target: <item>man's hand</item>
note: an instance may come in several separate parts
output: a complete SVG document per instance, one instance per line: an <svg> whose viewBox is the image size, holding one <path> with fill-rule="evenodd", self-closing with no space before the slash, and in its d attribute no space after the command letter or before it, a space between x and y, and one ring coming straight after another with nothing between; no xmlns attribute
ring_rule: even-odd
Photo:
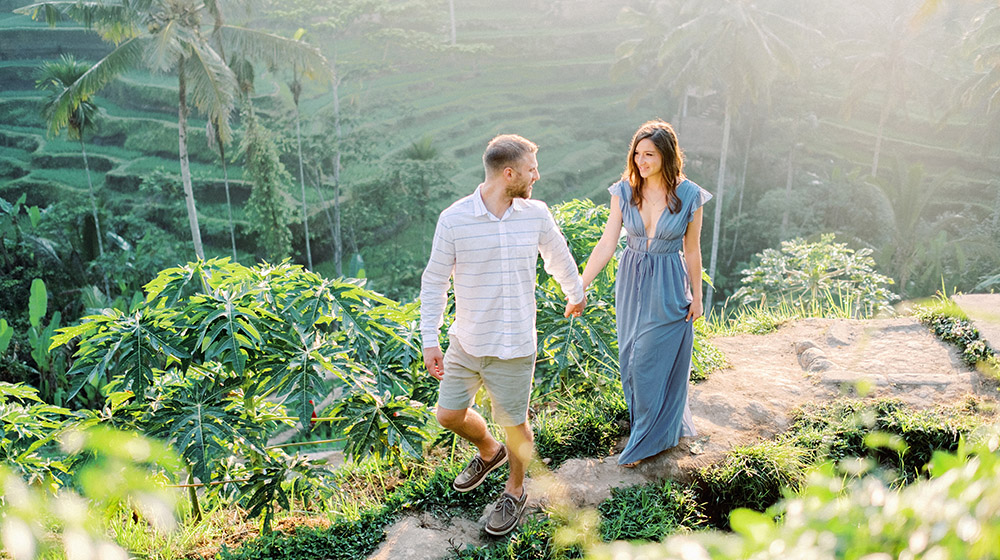
<svg viewBox="0 0 1000 560"><path fill-rule="evenodd" d="M427 348L423 348L423 353L425 366L430 374L439 381L443 379L444 374L443 367L443 354L440 347L429 347Z"/></svg>
<svg viewBox="0 0 1000 560"><path fill-rule="evenodd" d="M586 295L580 302L574 304L567 303L566 309L563 317L570 317L571 315L575 317L580 317L583 311L586 304Z"/></svg>

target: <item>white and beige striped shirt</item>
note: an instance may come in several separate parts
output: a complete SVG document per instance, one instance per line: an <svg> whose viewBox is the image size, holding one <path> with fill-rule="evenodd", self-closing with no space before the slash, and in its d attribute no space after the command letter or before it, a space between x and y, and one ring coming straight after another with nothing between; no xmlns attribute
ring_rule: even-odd
<svg viewBox="0 0 1000 560"><path fill-rule="evenodd" d="M421 289L421 330L424 348L437 347L450 281L453 275L456 304L456 317L449 330L449 336L460 341L462 348L474 357L493 356L505 359L528 356L535 352L537 343L535 286L537 258L541 253L546 271L556 279L573 304L584 298L582 284L575 261L546 204L536 200L516 198L500 220L486 209L479 187L474 193L457 201L441 213L437 224L429 262L423 273Z"/></svg>

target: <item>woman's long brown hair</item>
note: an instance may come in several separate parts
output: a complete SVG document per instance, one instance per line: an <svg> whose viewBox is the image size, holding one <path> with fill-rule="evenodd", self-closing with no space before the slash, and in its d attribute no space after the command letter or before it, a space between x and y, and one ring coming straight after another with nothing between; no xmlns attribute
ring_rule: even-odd
<svg viewBox="0 0 1000 560"><path fill-rule="evenodd" d="M635 163L635 155L638 143L644 139L650 139L662 157L662 165L661 169L667 193L668 208L672 214L680 211L681 205L680 201L676 194L676 190L680 182L684 180L683 169L683 154L678 145L676 134L670 124L661 120L653 120L645 123L637 130L632 140L625 170L622 177L629 182L632 190L632 202L641 210L642 202L642 190L644 186L644 182Z"/></svg>

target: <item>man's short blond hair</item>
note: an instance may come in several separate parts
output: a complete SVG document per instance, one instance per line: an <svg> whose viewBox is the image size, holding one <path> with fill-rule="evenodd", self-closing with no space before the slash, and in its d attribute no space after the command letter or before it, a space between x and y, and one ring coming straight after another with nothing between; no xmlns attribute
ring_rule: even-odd
<svg viewBox="0 0 1000 560"><path fill-rule="evenodd" d="M488 144L483 156L484 167L488 175L494 175L500 173L506 168L518 164L528 154L537 152L538 146L532 142L518 135L510 134L495 136Z"/></svg>

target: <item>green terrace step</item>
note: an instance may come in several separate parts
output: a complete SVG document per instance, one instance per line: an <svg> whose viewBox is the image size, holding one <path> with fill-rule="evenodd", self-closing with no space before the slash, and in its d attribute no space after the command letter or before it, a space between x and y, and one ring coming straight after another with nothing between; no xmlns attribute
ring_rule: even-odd
<svg viewBox="0 0 1000 560"><path fill-rule="evenodd" d="M101 40L97 34L80 27L69 28L29 27L16 27L0 28L0 60L39 59L55 59L65 53L71 53L79 59L96 61L111 51L110 45ZM29 75L10 83L5 82L4 88L32 89L35 76Z"/></svg>

